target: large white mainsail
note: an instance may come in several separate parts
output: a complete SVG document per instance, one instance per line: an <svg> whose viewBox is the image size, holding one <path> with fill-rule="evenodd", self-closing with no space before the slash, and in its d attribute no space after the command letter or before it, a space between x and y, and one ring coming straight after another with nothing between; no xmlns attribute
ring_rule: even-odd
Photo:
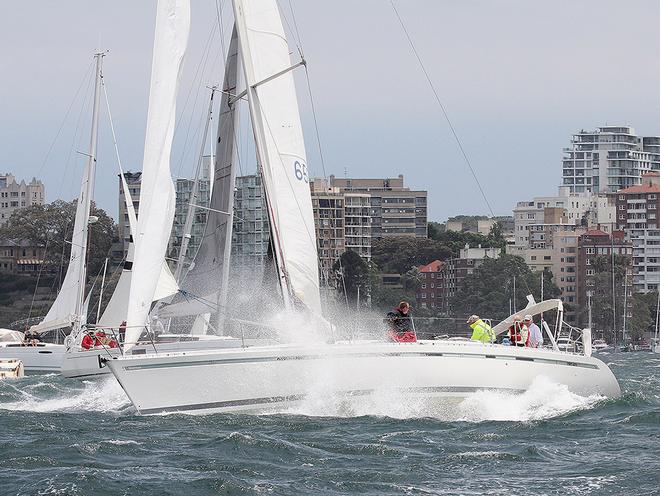
<svg viewBox="0 0 660 496"><path fill-rule="evenodd" d="M280 277L285 280L281 285L285 292L285 302L301 302L315 314L321 314L315 231L304 143L288 46L276 0L234 0L234 11L239 38L239 47L246 80L247 92L258 157L260 163Z"/></svg>
<svg viewBox="0 0 660 496"><path fill-rule="evenodd" d="M175 124L176 102L180 74L190 29L190 9L189 0L158 0L149 104L144 154L138 230L135 240L135 255L127 316L126 343L129 347L136 342L145 326L161 272L174 217L175 193L170 170L170 155Z"/></svg>
<svg viewBox="0 0 660 496"><path fill-rule="evenodd" d="M226 62L219 117L218 132L212 194L203 238L194 260L194 264L183 279L181 285L186 294L181 298L185 301L176 302L158 311L160 317L174 317L188 315L203 315L207 313L222 312L226 297L229 269L229 257L231 249L233 203L236 172L235 133L239 112L235 110L238 102L232 103L236 98L238 71L238 42L236 30L234 27Z"/></svg>
<svg viewBox="0 0 660 496"><path fill-rule="evenodd" d="M96 154L98 139L98 120L103 53L97 53L96 58L96 79L89 155L83 174L80 192L77 202L75 218L71 243L71 249L68 268L57 297L42 322L32 327L31 331L40 332L71 326L77 321L80 325L85 323L87 307L84 302L84 297L86 278L86 259L88 235L88 227L95 176Z"/></svg>

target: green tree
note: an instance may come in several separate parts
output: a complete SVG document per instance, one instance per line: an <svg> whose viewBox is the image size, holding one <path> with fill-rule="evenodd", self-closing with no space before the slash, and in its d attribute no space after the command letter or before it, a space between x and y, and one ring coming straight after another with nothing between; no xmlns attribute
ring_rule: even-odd
<svg viewBox="0 0 660 496"><path fill-rule="evenodd" d="M60 274L64 274L68 265L76 206L76 201L68 202L58 200L49 204L29 206L15 211L4 226L0 227L0 237L7 239L26 240L36 246L46 247L46 251L44 263L46 270ZM98 218L97 222L90 224L89 231L88 262L88 274L92 276L98 273L110 251L112 243L115 238L116 227L113 219L108 216L105 211L92 204L91 214Z"/></svg>
<svg viewBox="0 0 660 496"><path fill-rule="evenodd" d="M642 294L635 294L632 298L632 317L626 327L629 329L630 337L632 341L639 341L644 337L645 333L651 329L654 324L653 315L649 306L648 298ZM653 296L656 296L656 293L649 293ZM655 305L655 301L653 301L653 305Z"/></svg>
<svg viewBox="0 0 660 496"><path fill-rule="evenodd" d="M355 305L359 289L362 298L366 301L369 293L369 268L365 261L354 251L348 250L342 254L333 266L338 282L338 290L345 295L350 305Z"/></svg>
<svg viewBox="0 0 660 496"><path fill-rule="evenodd" d="M413 267L429 263L435 260L445 260L451 256L451 250L437 241L426 238L420 238L405 236L399 237L389 237L374 240L372 246L372 259L377 266L385 273L392 273L403 274Z"/></svg>
<svg viewBox="0 0 660 496"><path fill-rule="evenodd" d="M525 307L527 303L526 296L531 293L536 300L540 301L540 286L541 272L532 272L521 257L514 256L505 254L496 259L485 259L482 264L464 279L463 283L450 302L453 314L460 316L476 314L495 320L501 320L509 315L510 301L517 310ZM560 292L559 288L555 285L549 272L544 272L544 299L557 298ZM515 295L514 292L514 275L515 277Z"/></svg>
<svg viewBox="0 0 660 496"><path fill-rule="evenodd" d="M630 261L630 257L615 255L614 264L614 293L613 291L612 268L612 256L600 255L593 258L590 267L595 271L592 277L593 285L586 288L591 293L592 315L592 328L600 330L620 330L623 326L624 282ZM584 306L580 314L581 325L586 326L588 321L588 307ZM614 321L616 312L616 323Z"/></svg>

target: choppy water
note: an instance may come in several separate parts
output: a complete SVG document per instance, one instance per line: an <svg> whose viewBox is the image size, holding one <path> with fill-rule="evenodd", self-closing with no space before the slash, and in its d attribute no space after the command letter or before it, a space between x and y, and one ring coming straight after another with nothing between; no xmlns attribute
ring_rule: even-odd
<svg viewBox="0 0 660 496"><path fill-rule="evenodd" d="M177 415L137 417L115 380L79 383L54 375L29 377L15 381L0 381L0 495L56 494L61 495L102 495L305 494L496 494L529 495L601 494L660 495L660 356L647 353L620 353L603 357L611 366L625 394L617 400L577 396L543 379L522 395L479 393L448 410L401 402L399 398L380 394L340 408L320 396L290 414L257 416L220 414L203 416Z"/></svg>

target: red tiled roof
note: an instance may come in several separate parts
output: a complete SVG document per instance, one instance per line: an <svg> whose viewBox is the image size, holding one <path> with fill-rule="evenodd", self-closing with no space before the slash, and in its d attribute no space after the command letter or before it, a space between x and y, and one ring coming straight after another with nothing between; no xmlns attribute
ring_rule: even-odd
<svg viewBox="0 0 660 496"><path fill-rule="evenodd" d="M436 260L426 265L417 266L419 271L424 273L424 272L428 273L429 272L439 272L442 267L444 264L441 260Z"/></svg>
<svg viewBox="0 0 660 496"><path fill-rule="evenodd" d="M648 184L638 185L629 187L625 189L618 191L617 194L624 194L645 193L660 193L660 184L654 184L656 185Z"/></svg>

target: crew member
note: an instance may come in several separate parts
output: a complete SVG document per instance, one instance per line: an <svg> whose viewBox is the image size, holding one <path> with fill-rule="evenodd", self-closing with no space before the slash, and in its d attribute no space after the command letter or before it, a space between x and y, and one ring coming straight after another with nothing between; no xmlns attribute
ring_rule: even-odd
<svg viewBox="0 0 660 496"><path fill-rule="evenodd" d="M81 347L86 350L88 350L95 346L95 341L89 333L85 333L85 334L81 342Z"/></svg>
<svg viewBox="0 0 660 496"><path fill-rule="evenodd" d="M416 342L416 336L410 313L410 305L408 302L402 301L393 311L388 313L386 319L384 320L388 325L388 337L395 342Z"/></svg>
<svg viewBox="0 0 660 496"><path fill-rule="evenodd" d="M467 323L473 331L471 338L471 340L475 341L479 341L483 343L491 343L495 341L494 333L490 325L486 323L477 315L473 315L468 318Z"/></svg>
<svg viewBox="0 0 660 496"><path fill-rule="evenodd" d="M521 347L525 347L526 345L529 334L529 330L527 326L523 323L521 315L515 315L513 324L509 329L509 336L512 345Z"/></svg>
<svg viewBox="0 0 660 496"><path fill-rule="evenodd" d="M531 315L525 315L524 320L524 324L528 327L529 331L528 346L534 348L542 347L543 343L543 336L541 330L538 325L535 324Z"/></svg>

